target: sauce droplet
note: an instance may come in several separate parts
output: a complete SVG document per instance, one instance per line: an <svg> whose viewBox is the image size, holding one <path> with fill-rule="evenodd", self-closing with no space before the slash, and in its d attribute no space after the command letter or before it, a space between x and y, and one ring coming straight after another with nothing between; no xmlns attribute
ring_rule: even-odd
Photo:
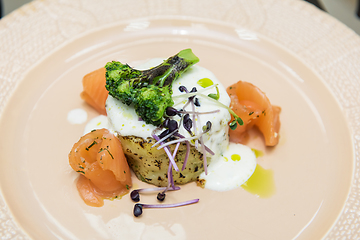
<svg viewBox="0 0 360 240"><path fill-rule="evenodd" d="M265 169L259 165L257 165L253 174L242 186L242 188L249 192L258 196L261 198L268 198L272 196L275 192L275 187L273 175L273 171L270 169Z"/></svg>
<svg viewBox="0 0 360 240"><path fill-rule="evenodd" d="M76 109L74 109L68 112L67 119L69 123L74 124L82 124L86 122L87 118L87 112L85 110L78 108Z"/></svg>
<svg viewBox="0 0 360 240"><path fill-rule="evenodd" d="M232 154L231 157L232 160L235 161L240 161L241 160L241 156L238 154Z"/></svg>
<svg viewBox="0 0 360 240"><path fill-rule="evenodd" d="M208 78L203 78L197 81L199 82L197 82L201 87L205 88L213 85L214 84L212 80Z"/></svg>

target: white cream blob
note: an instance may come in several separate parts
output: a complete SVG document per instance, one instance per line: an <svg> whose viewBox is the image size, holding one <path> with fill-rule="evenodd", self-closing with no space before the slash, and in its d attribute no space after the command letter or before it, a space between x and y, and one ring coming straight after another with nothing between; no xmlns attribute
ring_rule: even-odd
<svg viewBox="0 0 360 240"><path fill-rule="evenodd" d="M227 148L225 152L218 159L213 159L211 163L208 168L208 173L206 176L204 172L200 175L200 179L205 179L205 188L212 190L219 191L228 191L239 187L247 181L251 176L254 172L256 167L256 157L253 151L248 147L242 144L230 143Z"/></svg>
<svg viewBox="0 0 360 240"><path fill-rule="evenodd" d="M84 135L92 131L93 130L100 129L104 128L109 129L109 124L107 116L103 115L100 115L92 119L86 124L84 132Z"/></svg>
<svg viewBox="0 0 360 240"><path fill-rule="evenodd" d="M74 124L82 124L86 122L87 120L87 112L85 110L78 108L76 109L74 109L68 112L67 119L69 123Z"/></svg>
<svg viewBox="0 0 360 240"><path fill-rule="evenodd" d="M139 116L135 112L134 108L130 106L124 105L121 101L116 99L109 95L106 104L106 108L108 116L110 128L114 129L117 133L123 136L129 136L133 135L144 138L151 137L152 131L157 127L151 124L147 124L143 121L139 120Z"/></svg>

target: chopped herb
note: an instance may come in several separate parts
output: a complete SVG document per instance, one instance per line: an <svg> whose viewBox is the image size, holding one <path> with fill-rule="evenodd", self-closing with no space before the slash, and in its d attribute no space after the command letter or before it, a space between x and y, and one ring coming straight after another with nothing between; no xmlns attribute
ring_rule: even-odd
<svg viewBox="0 0 360 240"><path fill-rule="evenodd" d="M92 143L87 147L85 148L88 152L90 148L96 144L98 143L95 141L92 142L94 143Z"/></svg>
<svg viewBox="0 0 360 240"><path fill-rule="evenodd" d="M76 171L76 172L80 173L85 174L85 172L80 170Z"/></svg>
<svg viewBox="0 0 360 240"><path fill-rule="evenodd" d="M249 113L249 117L250 116L255 113L253 111Z"/></svg>
<svg viewBox="0 0 360 240"><path fill-rule="evenodd" d="M112 159L114 159L113 155L111 153L108 149L108 145L107 148L100 148L99 152L97 153L100 153L105 150L106 151L108 152Z"/></svg>

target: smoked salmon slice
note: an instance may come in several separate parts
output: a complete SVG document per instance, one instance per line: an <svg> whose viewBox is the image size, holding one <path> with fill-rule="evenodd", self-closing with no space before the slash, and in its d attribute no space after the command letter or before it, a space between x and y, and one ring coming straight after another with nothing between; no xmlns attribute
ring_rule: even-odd
<svg viewBox="0 0 360 240"><path fill-rule="evenodd" d="M83 92L81 92L80 97L84 100L97 111L101 114L103 115L107 115L106 112L105 106L106 100L108 96L108 92L105 87L106 83L106 79L105 75L106 73L106 69L104 68L100 68L84 76L82 81L83 87Z"/></svg>
<svg viewBox="0 0 360 240"><path fill-rule="evenodd" d="M80 195L87 205L101 207L103 204L102 198L111 198L120 197L128 193L132 185L130 168L129 167L121 146L120 140L106 129L98 129L100 130L95 130L81 137L79 141L75 143L69 155L69 161L70 165L74 170L82 175L78 180L77 187Z"/></svg>
<svg viewBox="0 0 360 240"><path fill-rule="evenodd" d="M265 144L267 146L274 146L278 144L279 138L280 122L279 115L281 111L281 108L277 106L272 106L266 95L257 87L250 83L242 81L240 81L227 88L227 91L231 99L230 108L242 119L244 123L242 126L238 126L235 130L230 130L230 141L241 143L245 143L247 139L247 131L254 126L256 126L264 136Z"/></svg>

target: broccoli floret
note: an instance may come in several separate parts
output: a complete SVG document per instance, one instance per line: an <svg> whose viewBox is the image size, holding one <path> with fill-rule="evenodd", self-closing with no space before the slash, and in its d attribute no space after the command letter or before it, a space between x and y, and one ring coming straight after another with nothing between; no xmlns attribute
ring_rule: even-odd
<svg viewBox="0 0 360 240"><path fill-rule="evenodd" d="M134 107L137 114L139 116L147 122L149 122L155 125L159 125L163 117L165 111L168 106L172 106L174 103L171 96L172 90L171 92L171 87L167 86L167 87L160 88L151 84L150 86L143 88L139 90L136 98L134 101Z"/></svg>
<svg viewBox="0 0 360 240"><path fill-rule="evenodd" d="M161 64L153 68L144 71L133 69L129 65L114 61L110 62L106 64L106 88L111 96L122 101L125 104L129 105L133 104L135 110L139 117L149 124L152 124L157 126L162 123L164 114L167 107L172 106L174 103L172 99L172 83L184 72L190 67L200 60L192 53L191 49L184 49L174 56L170 57Z"/></svg>

